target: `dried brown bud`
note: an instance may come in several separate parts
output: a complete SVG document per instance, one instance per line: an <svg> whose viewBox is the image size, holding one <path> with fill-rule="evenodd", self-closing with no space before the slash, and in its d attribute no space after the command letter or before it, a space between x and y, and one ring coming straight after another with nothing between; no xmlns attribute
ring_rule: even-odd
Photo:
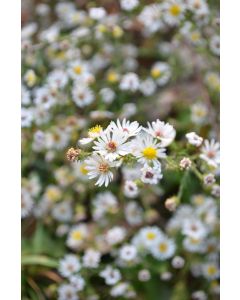
<svg viewBox="0 0 240 300"><path fill-rule="evenodd" d="M76 161L76 160L78 157L80 153L80 150L78 149L71 148L69 149L68 150L66 156L68 160L73 162Z"/></svg>

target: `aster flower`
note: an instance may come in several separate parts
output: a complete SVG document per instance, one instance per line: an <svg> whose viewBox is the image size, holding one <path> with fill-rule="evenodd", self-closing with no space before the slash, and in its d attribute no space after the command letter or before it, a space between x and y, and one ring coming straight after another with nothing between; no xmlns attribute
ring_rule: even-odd
<svg viewBox="0 0 240 300"><path fill-rule="evenodd" d="M174 139L176 135L176 132L172 125L169 124L159 120L158 118L156 121L152 122L152 124L148 123L148 129L143 128L147 133L158 139L161 143L159 144L163 147L165 147L171 144Z"/></svg>
<svg viewBox="0 0 240 300"><path fill-rule="evenodd" d="M216 141L213 139L211 141L207 140L205 140L201 150L200 158L207 162L207 164L214 167L218 167L218 166L220 162L220 149L219 151L220 146L218 142L214 142Z"/></svg>
<svg viewBox="0 0 240 300"><path fill-rule="evenodd" d="M100 134L99 138L94 142L95 146L93 148L96 152L103 156L106 159L110 161L114 161L115 160L121 156L123 156L129 153L129 143L126 143L128 137L125 133L118 130L116 130L112 131L108 129L106 130Z"/></svg>
<svg viewBox="0 0 240 300"><path fill-rule="evenodd" d="M189 144L199 147L202 143L203 142L203 138L199 136L194 132L189 132L191 133L188 133L185 135L187 139Z"/></svg>
<svg viewBox="0 0 240 300"><path fill-rule="evenodd" d="M139 79L137 74L131 72L126 74L122 77L119 87L121 90L134 92L137 91L140 85Z"/></svg>
<svg viewBox="0 0 240 300"><path fill-rule="evenodd" d="M137 121L132 122L128 121L125 119L123 119L122 124L119 119L118 119L116 123L113 121L111 121L110 126L109 124L108 129L112 131L112 132L117 131L122 132L120 133L126 134L127 137L130 137L135 136L140 132L142 128Z"/></svg>
<svg viewBox="0 0 240 300"><path fill-rule="evenodd" d="M60 274L64 277L69 277L73 274L78 272L81 268L81 265L77 256L73 254L66 254L64 258L60 260L59 265L59 270Z"/></svg>
<svg viewBox="0 0 240 300"><path fill-rule="evenodd" d="M97 125L93 127L88 130L88 138L83 138L79 140L79 143L83 145L87 144L91 142L95 139L99 137L103 131L103 128L99 125Z"/></svg>
<svg viewBox="0 0 240 300"><path fill-rule="evenodd" d="M148 184L157 184L159 181L163 176L161 172L161 166L160 164L158 165L153 167L147 166L149 165L144 165L144 166L141 170L141 181Z"/></svg>
<svg viewBox="0 0 240 300"><path fill-rule="evenodd" d="M173 240L168 238L164 236L162 236L159 241L155 244L153 246L151 249L151 252L153 256L159 260L165 260L173 256L175 252L175 248L176 248L175 244Z"/></svg>
<svg viewBox="0 0 240 300"><path fill-rule="evenodd" d="M163 62L157 62L152 66L151 71L151 75L153 79L155 79L158 85L161 86L165 85L169 80L171 75L171 71L169 66L167 63Z"/></svg>
<svg viewBox="0 0 240 300"><path fill-rule="evenodd" d="M92 179L98 177L98 179L95 185L96 185L100 186L105 185L106 188L113 179L113 173L111 172L111 168L115 167L117 165L113 162L111 162L107 160L101 156L97 154L94 154L85 160L86 166L85 168L88 172L87 176L88 174L89 179Z"/></svg>

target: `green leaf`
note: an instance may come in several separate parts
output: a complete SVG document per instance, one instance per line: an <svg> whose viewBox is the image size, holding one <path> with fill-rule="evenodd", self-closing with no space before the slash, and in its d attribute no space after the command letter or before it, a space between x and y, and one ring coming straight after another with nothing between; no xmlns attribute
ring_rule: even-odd
<svg viewBox="0 0 240 300"><path fill-rule="evenodd" d="M39 265L49 267L54 267L54 268L58 267L58 260L53 259L46 256L40 255L23 255L21 260L22 266L31 265Z"/></svg>

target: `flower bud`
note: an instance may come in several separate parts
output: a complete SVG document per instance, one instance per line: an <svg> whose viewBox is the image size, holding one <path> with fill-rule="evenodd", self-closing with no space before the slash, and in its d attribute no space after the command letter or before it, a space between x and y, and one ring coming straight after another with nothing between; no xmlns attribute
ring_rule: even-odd
<svg viewBox="0 0 240 300"><path fill-rule="evenodd" d="M78 149L71 148L69 149L68 150L66 156L68 160L73 162L76 161L80 153L80 150Z"/></svg>
<svg viewBox="0 0 240 300"><path fill-rule="evenodd" d="M172 212L176 210L177 206L178 206L179 200L177 196L172 196L174 197L169 198L165 201L165 205L166 209Z"/></svg>
<svg viewBox="0 0 240 300"><path fill-rule="evenodd" d="M179 166L181 170L188 170L190 168L192 163L190 159L186 157L185 157L180 161Z"/></svg>

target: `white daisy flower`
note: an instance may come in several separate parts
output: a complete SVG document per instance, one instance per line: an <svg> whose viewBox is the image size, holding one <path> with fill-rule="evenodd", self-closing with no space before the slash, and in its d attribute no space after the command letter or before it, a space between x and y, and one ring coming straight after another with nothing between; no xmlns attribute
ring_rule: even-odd
<svg viewBox="0 0 240 300"><path fill-rule="evenodd" d="M55 87L59 89L64 88L66 85L68 81L68 77L65 71L64 71L60 69L56 69L49 73L47 80L50 87Z"/></svg>
<svg viewBox="0 0 240 300"><path fill-rule="evenodd" d="M120 0L120 4L122 9L128 11L130 11L137 7L139 4L139 0Z"/></svg>
<svg viewBox="0 0 240 300"><path fill-rule="evenodd" d="M139 192L138 188L135 182L128 180L127 180L124 185L124 195L127 197L132 198L136 198L138 196Z"/></svg>
<svg viewBox="0 0 240 300"><path fill-rule="evenodd" d="M100 276L105 279L105 283L108 285L113 285L117 283L117 282L121 280L121 274L118 269L113 269L112 266L107 266L104 270L100 272Z"/></svg>
<svg viewBox="0 0 240 300"><path fill-rule="evenodd" d="M74 225L71 229L68 235L67 240L67 246L73 249L78 249L84 242L88 235L88 230L86 225L84 224L80 224L78 225Z"/></svg>
<svg viewBox="0 0 240 300"><path fill-rule="evenodd" d="M158 243L162 238L163 234L159 228L155 226L151 226L153 227L145 227L140 230L139 235L141 240L143 244L147 249L151 249L153 245Z"/></svg>
<svg viewBox="0 0 240 300"><path fill-rule="evenodd" d="M119 243L123 241L126 236L126 232L125 228L118 226L116 226L109 230L108 230L105 237L108 244L110 245L114 245Z"/></svg>
<svg viewBox="0 0 240 300"><path fill-rule="evenodd" d="M72 208L70 201L65 201L55 205L52 210L52 215L54 219L63 222L67 222L71 220L73 215Z"/></svg>
<svg viewBox="0 0 240 300"><path fill-rule="evenodd" d="M184 250L185 248L188 252L195 253L203 253L206 249L205 245L204 244L204 240L200 239L190 238L192 237L187 237L183 240L183 244Z"/></svg>
<svg viewBox="0 0 240 300"><path fill-rule="evenodd" d="M198 147L202 144L203 140L203 138L199 136L194 132L189 132L191 133L188 133L185 135L188 141L188 143L197 147Z"/></svg>
<svg viewBox="0 0 240 300"><path fill-rule="evenodd" d="M208 107L203 103L195 103L191 108L191 118L194 123L197 124L201 125L205 123L206 121L207 116L209 112Z"/></svg>
<svg viewBox="0 0 240 300"><path fill-rule="evenodd" d="M101 253L100 252L93 249L87 249L85 253L84 252L83 261L83 266L87 268L97 268L99 265L101 257Z"/></svg>
<svg viewBox="0 0 240 300"><path fill-rule="evenodd" d="M161 144L156 141L151 135L147 134L141 134L143 135L138 135L131 145L133 155L137 157L138 161L144 165L145 164L149 164L158 165L159 163L158 159L167 157L166 156L166 152L165 154L166 149L162 148Z"/></svg>
<svg viewBox="0 0 240 300"><path fill-rule="evenodd" d="M138 17L138 20L143 24L146 31L152 33L153 33L163 28L164 26L164 24L161 18L162 16L162 9L161 5L157 4L152 4L150 5L145 5L143 9Z"/></svg>
<svg viewBox="0 0 240 300"><path fill-rule="evenodd" d="M147 184L157 184L159 181L163 176L161 172L161 166L160 164L156 166L152 167L151 167L146 164L141 170L141 181Z"/></svg>
<svg viewBox="0 0 240 300"><path fill-rule="evenodd" d="M126 261L132 261L136 259L137 255L137 250L135 246L133 245L124 245L124 246L120 248L119 252L119 256L121 260Z"/></svg>
<svg viewBox="0 0 240 300"><path fill-rule="evenodd" d="M116 95L114 91L110 88L105 88L101 89L99 93L101 97L103 102L108 104L112 103Z"/></svg>
<svg viewBox="0 0 240 300"><path fill-rule="evenodd" d="M139 89L140 83L138 75L134 73L130 72L126 74L122 77L119 87L121 90L135 92Z"/></svg>
<svg viewBox="0 0 240 300"><path fill-rule="evenodd" d="M211 262L204 264L202 268L204 269L202 270L203 274L207 279L212 280L217 279L219 276L219 269L218 265L214 262Z"/></svg>
<svg viewBox="0 0 240 300"><path fill-rule="evenodd" d="M220 163L220 144L213 139L211 141L207 140L205 140L201 150L200 158L206 161L208 165L215 167L218 167Z"/></svg>
<svg viewBox="0 0 240 300"><path fill-rule="evenodd" d="M63 259L60 260L59 265L59 273L64 277L69 277L73 274L78 272L81 268L81 265L77 256L73 254L66 254Z"/></svg>
<svg viewBox="0 0 240 300"><path fill-rule="evenodd" d="M203 223L198 219L194 218L191 218L189 219L184 220L182 229L182 233L187 236L196 239L201 239L207 236L207 230Z"/></svg>
<svg viewBox="0 0 240 300"><path fill-rule="evenodd" d="M30 69L25 73L25 74L23 78L26 83L28 87L33 87L37 81L37 77L34 70Z"/></svg>
<svg viewBox="0 0 240 300"><path fill-rule="evenodd" d="M173 127L173 126L168 123L166 123L157 119L157 120L151 123L152 124L148 123L148 129L143 128L147 133L158 139L162 143L160 143L162 147L165 147L171 144L174 139L176 135L176 131Z"/></svg>
<svg viewBox="0 0 240 300"><path fill-rule="evenodd" d="M81 291L83 290L85 285L85 280L81 277L83 276L77 275L73 275L71 276L70 276L69 280L71 284L75 289L77 291Z"/></svg>
<svg viewBox="0 0 240 300"><path fill-rule="evenodd" d="M79 84L75 84L72 90L72 94L73 100L77 106L81 108L86 106L90 104L94 101L95 97L93 91L84 85Z"/></svg>
<svg viewBox="0 0 240 300"><path fill-rule="evenodd" d="M124 282L121 282L116 285L111 289L110 294L113 297L120 297L126 295L126 293L129 287L129 284Z"/></svg>
<svg viewBox="0 0 240 300"><path fill-rule="evenodd" d="M156 81L159 86L162 86L166 84L169 80L171 76L171 73L170 68L168 64L164 62L157 62L152 66L151 71L151 75Z"/></svg>
<svg viewBox="0 0 240 300"><path fill-rule="evenodd" d="M136 136L141 130L142 128L137 121L132 122L128 121L125 119L123 119L122 124L119 119L118 119L116 123L113 121L111 121L110 126L109 124L108 129L112 131L112 132L117 131L119 131L124 134L128 137Z"/></svg>
<svg viewBox="0 0 240 300"><path fill-rule="evenodd" d="M116 163L107 160L98 154L94 154L85 160L86 165L86 169L88 172L87 176L88 174L89 179L92 179L98 177L98 179L95 185L101 186L104 184L106 188L113 179L113 173L111 172L111 168L115 167Z"/></svg>
<svg viewBox="0 0 240 300"><path fill-rule="evenodd" d="M185 6L182 1L183 0L169 0L164 4L164 8L165 10L163 16L164 19L166 23L172 26L177 26L184 17L184 14Z"/></svg>
<svg viewBox="0 0 240 300"><path fill-rule="evenodd" d="M90 18L94 19L95 20L99 20L103 19L106 15L107 14L105 9L102 7L92 7L91 9L90 7L89 14Z"/></svg>
<svg viewBox="0 0 240 300"><path fill-rule="evenodd" d="M72 61L69 65L68 73L72 79L76 80L80 79L80 80L84 78L88 72L88 66L83 61L77 60L76 61Z"/></svg>
<svg viewBox="0 0 240 300"><path fill-rule="evenodd" d="M59 286L58 291L58 300L79 300L79 298L77 294L77 290L70 284L63 284Z"/></svg>
<svg viewBox="0 0 240 300"><path fill-rule="evenodd" d="M104 158L112 162L113 161L117 159L121 156L123 156L127 155L130 151L129 147L129 143L126 143L128 136L124 133L119 130L110 131L109 129L101 133L98 139L94 142L95 146L93 148L96 152L103 156L104 156Z"/></svg>
<svg viewBox="0 0 240 300"><path fill-rule="evenodd" d="M135 202L132 201L127 203L124 210L125 214L125 217L127 221L130 225L138 225L142 223L143 219L143 209Z"/></svg>
<svg viewBox="0 0 240 300"><path fill-rule="evenodd" d="M152 255L157 259L161 260L165 260L173 256L175 252L175 248L176 248L175 244L173 240L168 238L164 236L162 236L160 240L150 248Z"/></svg>
<svg viewBox="0 0 240 300"><path fill-rule="evenodd" d="M152 78L148 78L142 81L141 82L139 89L143 94L145 96L150 96L155 92L157 87L153 79Z"/></svg>

